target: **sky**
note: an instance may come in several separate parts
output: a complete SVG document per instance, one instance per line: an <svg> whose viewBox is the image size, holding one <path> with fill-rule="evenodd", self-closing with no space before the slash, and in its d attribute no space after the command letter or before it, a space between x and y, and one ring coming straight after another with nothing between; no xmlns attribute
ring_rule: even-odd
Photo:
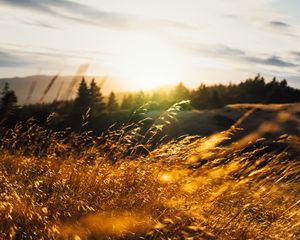
<svg viewBox="0 0 300 240"><path fill-rule="evenodd" d="M115 81L112 87L116 91L126 91L153 88L162 85L174 85L181 81L190 88L195 88L202 83L208 84L238 82L254 76L259 73L269 80L274 76L280 79L286 78L290 85L300 88L300 0L144 0L0 0L0 77L25 76L39 74L58 74L66 75L75 74L80 64L90 64L86 74L91 75L108 76Z"/></svg>

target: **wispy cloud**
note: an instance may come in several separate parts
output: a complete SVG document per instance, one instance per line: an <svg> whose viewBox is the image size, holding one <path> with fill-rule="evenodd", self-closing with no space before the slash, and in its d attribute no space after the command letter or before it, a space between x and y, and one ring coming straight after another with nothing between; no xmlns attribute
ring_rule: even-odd
<svg viewBox="0 0 300 240"><path fill-rule="evenodd" d="M216 46L215 51L216 54L224 56L241 56L245 55L245 51L244 51L240 49L230 47L226 45L218 45L220 46Z"/></svg>
<svg viewBox="0 0 300 240"><path fill-rule="evenodd" d="M159 19L145 19L135 15L120 12L104 11L91 6L67 0L0 0L0 3L19 8L26 9L30 11L34 11L49 15L58 18L83 24L87 24L100 27L104 27L122 29L128 29L143 28L148 27L153 28L153 26L160 27L172 28L187 29L194 29L194 26L181 22L171 20ZM41 26L48 27L45 24L37 23Z"/></svg>
<svg viewBox="0 0 300 240"><path fill-rule="evenodd" d="M271 66L284 67L294 67L298 66L298 65L288 61L286 61L277 56L272 56L270 57L264 58L252 57L248 57L244 59L247 60L247 61L257 63Z"/></svg>
<svg viewBox="0 0 300 240"><path fill-rule="evenodd" d="M293 51L290 53L296 56L299 56L300 58L300 52L296 51Z"/></svg>
<svg viewBox="0 0 300 240"><path fill-rule="evenodd" d="M298 88L299 90L300 88L300 76L298 75L286 75L288 76L283 76L288 80L289 84L290 84ZM300 71L299 72L300 74Z"/></svg>
<svg viewBox="0 0 300 240"><path fill-rule="evenodd" d="M0 0L0 3L29 10L38 12L45 13L52 16L61 18L66 20L70 20L79 22L102 26L115 27L123 27L127 26L128 19L130 19L130 17L124 14L111 12L102 11L83 4L78 3L67 0L46 0L42 1L38 0Z"/></svg>
<svg viewBox="0 0 300 240"><path fill-rule="evenodd" d="M20 49L0 49L0 66L5 67L24 65L31 65L29 64L35 65L38 63L44 62L45 64L50 61L53 62L62 62L68 60L92 61L93 57L91 54L86 54L82 53L80 54L74 51L64 51L57 49L49 49L45 48L43 49L32 50Z"/></svg>
<svg viewBox="0 0 300 240"><path fill-rule="evenodd" d="M278 56L274 55L263 57L252 56L252 55L247 53L241 49L235 48L225 45L204 45L192 43L181 43L180 47L189 53L194 54L198 56L204 56L212 58L222 59L234 62L241 63L241 62L248 63L254 63L262 65L281 67L295 67L300 66L293 62L285 60ZM298 52L294 52L294 54L298 55Z"/></svg>
<svg viewBox="0 0 300 240"><path fill-rule="evenodd" d="M300 61L300 51L293 51L289 53L294 57L296 61Z"/></svg>
<svg viewBox="0 0 300 240"><path fill-rule="evenodd" d="M178 44L177 45L177 46L187 52L192 54L205 56L212 57L223 58L236 57L245 55L245 52L242 50L237 48L233 48L229 46L223 44L215 45L208 45L193 43L182 42Z"/></svg>
<svg viewBox="0 0 300 240"><path fill-rule="evenodd" d="M271 25L269 26L280 28L286 28L291 26L287 23L282 21L272 21L268 23Z"/></svg>
<svg viewBox="0 0 300 240"><path fill-rule="evenodd" d="M50 29L61 29L57 26L56 26L44 21L34 20L25 20L27 21L23 21L21 22L27 25L31 25L33 26L40 27Z"/></svg>
<svg viewBox="0 0 300 240"><path fill-rule="evenodd" d="M17 55L12 54L5 51L0 50L0 68L5 67L16 67L21 66L29 64L28 63L25 59Z"/></svg>

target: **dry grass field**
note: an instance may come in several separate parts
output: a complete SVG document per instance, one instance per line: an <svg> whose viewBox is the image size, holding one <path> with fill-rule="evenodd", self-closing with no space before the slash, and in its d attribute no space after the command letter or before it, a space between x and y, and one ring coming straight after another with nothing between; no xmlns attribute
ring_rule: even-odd
<svg viewBox="0 0 300 240"><path fill-rule="evenodd" d="M1 132L0 175L0 239L170 239L300 239L300 167L299 156L300 150L299 127L285 134L286 122L293 120L294 124L299 123L299 113L297 105L281 106L275 115L254 128L247 120L259 107L252 106L234 119L235 123L225 131L217 132L207 137L189 136L159 144L156 136L176 118L177 106L170 109L143 134L141 132L143 121L128 124L119 129L110 129L100 136L95 137L83 128L77 135L69 131L53 132L37 125L33 119L19 124L13 129ZM281 134L269 138L267 133L275 131ZM248 132L236 138L243 131ZM279 108L273 106L269 111ZM47 124L52 121L50 115ZM229 112L223 109L225 115Z"/></svg>

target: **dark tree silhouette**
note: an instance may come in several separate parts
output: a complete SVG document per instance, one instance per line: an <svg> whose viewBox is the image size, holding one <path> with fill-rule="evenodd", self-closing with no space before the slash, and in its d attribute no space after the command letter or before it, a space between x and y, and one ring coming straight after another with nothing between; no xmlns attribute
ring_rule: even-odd
<svg viewBox="0 0 300 240"><path fill-rule="evenodd" d="M9 89L9 84L7 83L5 83L3 90L1 94L2 95L1 99L0 112L1 119L7 118L9 114L15 109L17 102L17 98L14 91Z"/></svg>
<svg viewBox="0 0 300 240"><path fill-rule="evenodd" d="M209 88L203 84L199 86L197 90L192 92L191 103L192 101L192 106L197 109L210 108L210 93Z"/></svg>
<svg viewBox="0 0 300 240"><path fill-rule="evenodd" d="M108 99L107 106L107 111L111 113L112 112L117 111L119 108L116 98L115 93L113 92L111 92Z"/></svg>
<svg viewBox="0 0 300 240"><path fill-rule="evenodd" d="M129 110L133 108L133 98L132 94L127 94L129 95L125 95L122 101L121 108L123 110Z"/></svg>
<svg viewBox="0 0 300 240"><path fill-rule="evenodd" d="M178 102L183 100L187 100L190 99L190 93L188 88L184 86L182 82L180 82L179 85L177 85L172 94L172 99L174 102Z"/></svg>
<svg viewBox="0 0 300 240"><path fill-rule="evenodd" d="M77 94L77 97L75 98L74 105L73 114L81 116L82 115L87 111L90 106L90 92L88 88L87 84L84 77L80 83Z"/></svg>
<svg viewBox="0 0 300 240"><path fill-rule="evenodd" d="M214 90L212 93L211 100L211 105L213 108L217 108L221 106L222 106L222 105L218 91Z"/></svg>
<svg viewBox="0 0 300 240"><path fill-rule="evenodd" d="M253 79L248 79L238 84L221 85L217 85L209 86L201 85L196 91L192 91L191 96L192 106L197 109L205 109L221 107L227 104L244 103L287 103L300 102L300 90L289 87L286 80L278 81L274 77L271 82L266 83L264 78L259 74Z"/></svg>
<svg viewBox="0 0 300 240"><path fill-rule="evenodd" d="M89 91L89 104L91 115L92 117L96 117L100 115L98 114L101 114L105 108L104 98L100 90L101 90L100 87L98 87L94 79L91 80Z"/></svg>
<svg viewBox="0 0 300 240"><path fill-rule="evenodd" d="M68 123L65 125L69 125L76 130L81 129L83 122L93 124L97 119L103 112L105 108L105 104L103 100L104 98L101 92L94 79L91 82L89 88L88 86L84 78L83 78L80 84L78 89L76 98L75 98L72 112L68 116L66 122Z"/></svg>
<svg viewBox="0 0 300 240"><path fill-rule="evenodd" d="M146 94L142 91L140 91L136 94L135 95L133 101L133 108L136 108L134 109L138 108L144 104L148 101Z"/></svg>
<svg viewBox="0 0 300 240"><path fill-rule="evenodd" d="M150 110L163 110L167 109L172 105L170 99L169 100L169 95L166 91L158 90L153 92L151 97L150 99L150 103L151 103L149 107Z"/></svg>

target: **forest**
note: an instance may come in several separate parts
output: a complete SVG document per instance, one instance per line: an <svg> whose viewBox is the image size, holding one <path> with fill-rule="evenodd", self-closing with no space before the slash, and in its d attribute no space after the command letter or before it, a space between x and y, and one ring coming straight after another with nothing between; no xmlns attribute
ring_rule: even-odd
<svg viewBox="0 0 300 240"><path fill-rule="evenodd" d="M18 106L17 97L13 90L9 89L9 85L7 82L2 90L0 110L0 118L3 126L13 126L20 121L25 121L32 117L40 124L44 124L47 118L50 114L55 113L55 120L52 126L54 129L61 130L69 126L76 131L80 129L83 121L83 117L88 117L87 128L95 131L98 133L107 129L114 123L120 124L125 123L132 117L141 120L135 112L140 110L155 111L165 111L175 104L184 101L186 102L180 106L181 111L214 109L221 108L229 104L254 103L271 104L294 103L300 101L300 90L290 87L285 79L280 81L274 77L271 81L266 82L264 78L259 74L253 78L250 78L237 84L220 84L208 86L201 84L196 90L190 90L182 83L168 90L155 90L151 92L140 91L135 93L129 93L124 95L123 99L120 102L113 91L106 97L102 94L101 89L94 80L88 85L83 76L78 86L76 98L68 101L54 100L49 103L38 102L34 104ZM58 76L53 77L44 92L45 93L50 90Z"/></svg>

